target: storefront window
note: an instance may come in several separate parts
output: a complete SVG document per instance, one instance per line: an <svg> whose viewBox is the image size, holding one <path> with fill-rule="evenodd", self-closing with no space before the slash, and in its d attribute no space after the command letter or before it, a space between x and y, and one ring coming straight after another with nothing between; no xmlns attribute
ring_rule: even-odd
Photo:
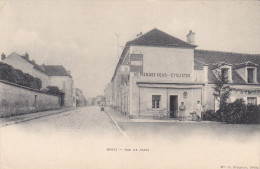
<svg viewBox="0 0 260 169"><path fill-rule="evenodd" d="M257 105L257 98L255 97L249 97L248 96L247 101L248 104Z"/></svg>
<svg viewBox="0 0 260 169"><path fill-rule="evenodd" d="M152 95L152 108L160 108L160 100L161 96L159 95Z"/></svg>

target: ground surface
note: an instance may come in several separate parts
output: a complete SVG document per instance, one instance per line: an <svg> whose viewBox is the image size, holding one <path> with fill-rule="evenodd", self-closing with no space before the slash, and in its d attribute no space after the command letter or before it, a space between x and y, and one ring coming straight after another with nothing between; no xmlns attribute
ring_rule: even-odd
<svg viewBox="0 0 260 169"><path fill-rule="evenodd" d="M128 168L165 168L178 168L207 169L235 167L257 167L260 169L260 125L236 125L206 122L181 122L177 121L171 122L144 120L140 121L127 119L117 112L109 109L109 113L113 119L104 111L100 111L100 107L87 107L68 111L57 114L47 116L11 125L0 127L0 169L21 168L31 169L66 168L80 168L84 169L93 168L113 168L117 169ZM120 128L119 130L113 120L115 120Z"/></svg>

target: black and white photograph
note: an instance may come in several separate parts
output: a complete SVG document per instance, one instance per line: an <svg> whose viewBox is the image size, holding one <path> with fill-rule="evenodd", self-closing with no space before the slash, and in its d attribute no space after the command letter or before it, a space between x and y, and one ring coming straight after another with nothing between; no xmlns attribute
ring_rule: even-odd
<svg viewBox="0 0 260 169"><path fill-rule="evenodd" d="M260 169L260 1L220 1L128 0L0 0L0 169Z"/></svg>

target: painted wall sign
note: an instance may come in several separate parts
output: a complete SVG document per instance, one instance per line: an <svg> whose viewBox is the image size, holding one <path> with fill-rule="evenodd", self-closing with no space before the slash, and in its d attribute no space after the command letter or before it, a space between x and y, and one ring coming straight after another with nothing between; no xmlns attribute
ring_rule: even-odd
<svg viewBox="0 0 260 169"><path fill-rule="evenodd" d="M143 54L131 54L130 57L130 72L143 72Z"/></svg>
<svg viewBox="0 0 260 169"><path fill-rule="evenodd" d="M135 71L134 76L147 77L164 77L168 78L166 77L171 78L189 78L191 77L190 74L176 73L150 73L140 72L136 72Z"/></svg>

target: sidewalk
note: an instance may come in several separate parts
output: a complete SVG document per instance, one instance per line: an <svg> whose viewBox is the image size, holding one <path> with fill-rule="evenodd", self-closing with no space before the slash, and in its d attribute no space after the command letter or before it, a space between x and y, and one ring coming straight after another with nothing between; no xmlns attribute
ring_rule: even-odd
<svg viewBox="0 0 260 169"><path fill-rule="evenodd" d="M128 118L127 116L123 114L119 111L110 107L105 107L105 111L111 115L115 120L117 122L131 122L132 119Z"/></svg>
<svg viewBox="0 0 260 169"><path fill-rule="evenodd" d="M46 111L31 113L16 116L12 116L3 118L0 118L0 127L7 126L15 124L20 123L31 120L37 119L39 118L48 116L65 112L76 109L77 108L61 108L63 109L53 110Z"/></svg>
<svg viewBox="0 0 260 169"><path fill-rule="evenodd" d="M119 111L110 107L105 107L106 112L108 113L114 118L116 122L141 122L152 123L156 122L161 123L219 123L221 122L208 121L204 121L198 122L190 120L180 121L178 120L180 119L175 119L163 117L164 118L154 117L140 117L134 118L132 119L123 114Z"/></svg>

